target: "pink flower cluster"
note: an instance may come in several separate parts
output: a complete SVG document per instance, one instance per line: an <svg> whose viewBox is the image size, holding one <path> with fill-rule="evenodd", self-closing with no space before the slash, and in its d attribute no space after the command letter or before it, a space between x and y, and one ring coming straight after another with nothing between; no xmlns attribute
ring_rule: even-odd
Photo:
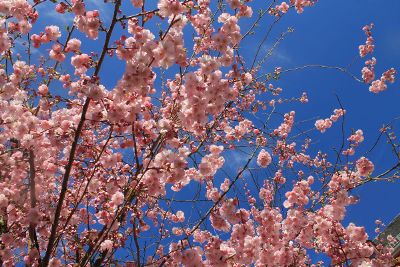
<svg viewBox="0 0 400 267"><path fill-rule="evenodd" d="M8 29L9 33L19 32L23 34L28 34L30 31L32 27L32 24L27 20L23 20L15 23L10 21L8 24Z"/></svg>
<svg viewBox="0 0 400 267"><path fill-rule="evenodd" d="M0 18L0 54L1 54L7 50L11 47L11 42L8 35L7 29L3 26L5 21L4 19Z"/></svg>
<svg viewBox="0 0 400 267"><path fill-rule="evenodd" d="M348 138L348 141L350 141L354 143L356 145L357 145L362 142L364 141L363 131L359 129L360 130L358 130Z"/></svg>
<svg viewBox="0 0 400 267"><path fill-rule="evenodd" d="M332 124L337 121L340 117L344 116L344 115L346 111L343 109L335 109L334 112L334 114L329 117L331 118L324 119L320 119L315 122L315 127L322 133L323 133L327 130L325 129L331 128Z"/></svg>
<svg viewBox="0 0 400 267"><path fill-rule="evenodd" d="M12 36L9 35L10 33L19 32L25 35L29 33L32 27L32 25L36 20L38 16L38 12L33 9L31 4L26 0L7 0L3 1L0 1L0 14L3 14L0 18L0 55L11 47L11 42ZM17 22L6 20L10 18L15 18Z"/></svg>
<svg viewBox="0 0 400 267"><path fill-rule="evenodd" d="M104 241L103 241L100 246L100 251L111 251L113 247L113 241L108 239Z"/></svg>
<svg viewBox="0 0 400 267"><path fill-rule="evenodd" d="M373 81L375 78L375 70L376 60L374 57L370 60L367 60L365 63L365 68L364 66L361 72L362 72L362 77L365 83L369 83Z"/></svg>
<svg viewBox="0 0 400 267"><path fill-rule="evenodd" d="M33 9L31 4L26 0L2 0L4 1L0 1L0 13L4 14L6 16L10 16L15 17L18 21L22 21L26 20L29 16L32 16Z"/></svg>
<svg viewBox="0 0 400 267"><path fill-rule="evenodd" d="M290 4L294 6L296 10L299 14L303 12L305 7L309 7L314 5L318 0L290 0Z"/></svg>
<svg viewBox="0 0 400 267"><path fill-rule="evenodd" d="M85 33L87 37L88 37L94 40L98 38L98 30L102 23L99 16L99 12L96 10L92 10L94 11L88 11L83 14L85 15L78 15L76 16L74 21L75 25L80 31Z"/></svg>
<svg viewBox="0 0 400 267"><path fill-rule="evenodd" d="M320 131L322 133L323 133L327 130L325 129L331 128L332 124L333 124L332 120L328 119L320 119L316 121L315 124L316 129Z"/></svg>
<svg viewBox="0 0 400 267"><path fill-rule="evenodd" d="M278 184L284 184L286 182L286 178L283 176L282 171L280 168L277 172L276 171L273 179L275 183L276 182Z"/></svg>
<svg viewBox="0 0 400 267"><path fill-rule="evenodd" d="M375 80L375 70L376 60L374 57L370 60L365 61L365 65L361 71L363 80L366 83L370 83L369 91L374 93L378 93L387 89L387 82L394 83L396 71L394 68L392 68L383 73L380 79ZM368 38L365 45L360 45L359 48L361 57L365 57L368 54L373 52L374 48L372 35L371 30L374 26L373 24L367 25L363 27L363 29Z"/></svg>
<svg viewBox="0 0 400 267"><path fill-rule="evenodd" d="M349 148L344 151L343 150L343 155L354 155L355 151L355 148L358 147L359 144L364 141L363 131L359 129L347 139L347 140L351 142L350 148Z"/></svg>
<svg viewBox="0 0 400 267"><path fill-rule="evenodd" d="M54 25L50 25L52 26L47 26L44 33L40 33L40 35L34 34L31 37L32 42L34 47L37 48L39 48L41 44L44 44L52 41L56 41L61 37L61 33L59 27Z"/></svg>
<svg viewBox="0 0 400 267"><path fill-rule="evenodd" d="M52 48L49 53L50 58L59 62L63 62L65 59L65 54L63 53L63 49L61 45L57 43L52 46Z"/></svg>
<svg viewBox="0 0 400 267"><path fill-rule="evenodd" d="M261 167L265 168L269 165L271 164L272 160L271 156L268 152L263 149L262 149L258 155L257 160L257 164Z"/></svg>
<svg viewBox="0 0 400 267"><path fill-rule="evenodd" d="M308 196L311 190L310 187L314 182L314 178L310 175L307 180L302 180L301 182L297 182L293 188L293 190L286 193L285 196L287 199L283 204L285 208L289 208L294 206L295 205L302 207L307 204L308 204L309 200Z"/></svg>
<svg viewBox="0 0 400 267"><path fill-rule="evenodd" d="M65 49L65 52L72 52L76 53L80 51L81 41L79 39L74 38L70 39L67 43L67 45Z"/></svg>
<svg viewBox="0 0 400 267"><path fill-rule="evenodd" d="M75 75L81 75L85 74L89 67L90 57L89 55L85 54L80 54L72 57L71 58L71 65L75 67Z"/></svg>
<svg viewBox="0 0 400 267"><path fill-rule="evenodd" d="M143 4L143 0L131 0L133 6L136 7L141 7Z"/></svg>
<svg viewBox="0 0 400 267"><path fill-rule="evenodd" d="M288 3L284 2L283 2L280 4L275 6L275 8L271 8L269 11L270 14L277 16L281 16L282 14L286 14L291 5L293 7L294 7L299 14L303 12L305 7L313 6L318 0L290 0L290 5Z"/></svg>
<svg viewBox="0 0 400 267"><path fill-rule="evenodd" d="M277 9L283 13L287 13L289 8L289 6L286 2L282 2L281 4L276 7Z"/></svg>
<svg viewBox="0 0 400 267"><path fill-rule="evenodd" d="M283 139L286 139L291 131L294 123L294 119L295 113L296 112L292 111L289 113L284 114L284 122L276 129L273 132L274 135L279 136Z"/></svg>
<svg viewBox="0 0 400 267"><path fill-rule="evenodd" d="M212 37L213 43L213 47L217 50L224 53L224 56L220 59L223 66L231 65L232 60L231 51L231 47L237 45L240 40L241 36L240 32L240 28L238 24L238 18L227 13L222 13L218 18L218 22L224 24L220 29L217 34Z"/></svg>
<svg viewBox="0 0 400 267"><path fill-rule="evenodd" d="M229 126L225 126L224 129L225 134L226 132L226 139L229 140L235 140L235 139L239 141L241 139L247 134L248 134L252 131L253 127L252 121L245 119L241 121L240 121L238 125L237 125L233 128Z"/></svg>
<svg viewBox="0 0 400 267"><path fill-rule="evenodd" d="M86 11L85 5L82 0L72 0L72 12L75 13L74 25L82 32L85 33L88 38L93 39L98 39L98 34L99 28L102 23L100 19L98 10ZM66 8L63 4L59 4L56 8L59 13L64 13Z"/></svg>
<svg viewBox="0 0 400 267"><path fill-rule="evenodd" d="M365 45L360 45L359 48L359 52L361 57L365 57L368 54L373 53L374 49L374 40L372 36L372 32L371 31L374 26L375 25L371 23L370 25L367 25L363 27L363 30L367 36L367 39Z"/></svg>
<svg viewBox="0 0 400 267"><path fill-rule="evenodd" d="M154 66L159 66L163 67L167 69L175 63L177 63L183 66L186 65L186 53L184 49L183 34L183 29L186 24L186 19L182 15L179 22L174 24L174 25L163 39L159 41L156 47L152 51L154 59ZM170 24L172 21L170 19Z"/></svg>
<svg viewBox="0 0 400 267"><path fill-rule="evenodd" d="M331 179L328 184L329 187L331 191L336 192L337 192L343 189L347 190L350 189L354 188L361 180L360 174L356 172L345 171L341 171L333 175Z"/></svg>
<svg viewBox="0 0 400 267"><path fill-rule="evenodd" d="M246 2L242 3L242 1L238 0L227 0L227 2L230 6L232 9L236 9L239 10L238 15L239 16L251 17L253 12L252 11L251 7L246 5Z"/></svg>
<svg viewBox="0 0 400 267"><path fill-rule="evenodd" d="M387 89L386 81L387 82L394 83L396 71L393 67L382 74L381 78L372 82L370 88L369 86L369 91L374 93L378 93Z"/></svg>
<svg viewBox="0 0 400 267"><path fill-rule="evenodd" d="M370 175L373 172L374 168L374 164L366 158L365 157L361 157L358 161L357 159L356 165L358 173L362 176L366 176Z"/></svg>
<svg viewBox="0 0 400 267"><path fill-rule="evenodd" d="M182 5L181 1L177 0L160 0L157 5L160 15L164 17L168 17L174 15L176 16L177 15L183 12L184 12L185 8L184 5Z"/></svg>
<svg viewBox="0 0 400 267"><path fill-rule="evenodd" d="M184 86L182 86L181 93L183 97L181 99L182 110L179 114L182 125L187 130L200 133L203 129L203 127L208 121L210 114L215 115L222 111L224 108L224 103L228 100L232 100L237 95L237 91L233 88L230 88L228 80L222 78L222 72L218 70L206 76L207 80L200 75L201 71L193 73L194 72L186 74L184 78L185 82Z"/></svg>
<svg viewBox="0 0 400 267"><path fill-rule="evenodd" d="M209 150L210 150L211 154L207 155L206 156L202 158L201 162L199 165L199 170L201 174L202 175L209 178L213 177L220 168L221 168L225 161L223 157L219 155L223 152L223 148L222 146L218 146L212 145Z"/></svg>

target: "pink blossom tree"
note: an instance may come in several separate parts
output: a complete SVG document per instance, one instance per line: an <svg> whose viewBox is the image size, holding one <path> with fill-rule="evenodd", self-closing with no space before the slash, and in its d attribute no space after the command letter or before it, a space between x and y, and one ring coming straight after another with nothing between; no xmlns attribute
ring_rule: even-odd
<svg viewBox="0 0 400 267"><path fill-rule="evenodd" d="M373 24L365 26L366 43L359 46L360 57L367 58L359 76L351 73L345 68L320 65L307 65L294 69L275 68L273 73L263 73L262 63L269 55L257 62L260 51L255 49L252 59L241 56L241 42L260 30L257 26L264 17L274 18L267 33L289 12L301 13L317 4L316 0L269 1L261 11L253 10L251 1L169 0L110 0L105 4L112 12L93 10L88 0L0 0L0 179L0 261L5 267L23 264L30 266L319 266L324 264L312 257L316 253L324 254L327 264L338 266L390 266L390 249L370 242L363 226L342 223L349 205L357 204L353 189L374 181L394 181L398 176L400 162L390 125L383 127L381 133L393 147L396 165L379 173L370 159L357 153L364 140L363 130L357 130L345 137L343 119L351 109L345 110L340 103L329 118L315 120L314 132L321 135L335 124L342 124L343 137L337 154L314 153L309 149L314 145L305 131L295 135L296 112L288 111L278 115L287 102L308 103L307 93L288 99L279 98L282 89L272 84L285 73L310 67L335 69L348 75L374 93L382 92L394 81L396 72L393 68L376 77L374 51ZM47 11L55 10L59 16L49 24L37 24ZM252 20L251 26L246 28L240 24L243 19ZM109 76L117 82L109 86ZM284 32L274 46L284 39ZM233 159L240 157L238 166Z"/></svg>

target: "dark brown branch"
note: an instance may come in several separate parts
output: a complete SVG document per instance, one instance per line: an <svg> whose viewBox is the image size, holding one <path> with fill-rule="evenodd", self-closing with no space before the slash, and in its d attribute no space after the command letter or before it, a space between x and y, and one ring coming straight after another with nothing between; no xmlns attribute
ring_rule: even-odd
<svg viewBox="0 0 400 267"><path fill-rule="evenodd" d="M30 208L35 210L37 202L36 195L35 173L36 173L35 169L34 158L34 153L31 149L29 152L29 176L30 198ZM39 265L41 264L40 249L37 237L36 229L36 225L32 223L30 223L29 228L29 237L33 247L37 249L39 255L38 258Z"/></svg>
<svg viewBox="0 0 400 267"><path fill-rule="evenodd" d="M90 103L90 98L87 98L83 107L80 120L75 134L74 140L72 144L67 166L66 165L65 172L63 178L60 196L55 213L54 220L52 226L47 248L45 256L43 260L42 266L47 267L49 262L50 258L56 238L57 227L60 219L60 216L63 203L68 186L68 182L74 160L76 150L85 119L86 114ZM114 27L117 21L116 19L119 8L121 4L121 0L118 0L115 5L113 19L109 29L107 32L101 55L95 69L93 76L97 76L99 74L102 64L104 60Z"/></svg>

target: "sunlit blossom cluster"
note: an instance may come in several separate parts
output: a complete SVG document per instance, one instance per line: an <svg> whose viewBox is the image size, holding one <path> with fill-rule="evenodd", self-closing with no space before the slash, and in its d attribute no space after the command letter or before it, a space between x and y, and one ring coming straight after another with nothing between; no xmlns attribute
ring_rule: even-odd
<svg viewBox="0 0 400 267"><path fill-rule="evenodd" d="M343 109L335 109L334 112L334 114L329 117L331 118L324 119L320 119L315 122L315 126L317 130L318 130L322 133L324 133L327 129L332 127L334 121L335 123L340 117L344 116L344 115L346 111Z"/></svg>
<svg viewBox="0 0 400 267"><path fill-rule="evenodd" d="M380 79L375 80L375 70L376 60L373 56L370 60L365 60L365 65L361 70L363 82L370 84L369 91L373 93L378 93L387 90L387 82L394 83L396 71L393 67L383 73ZM365 45L360 45L359 47L360 57L365 57L365 56L374 52L375 45L373 44L374 40L372 36L372 32L371 31L375 24L371 24L363 27L363 30L367 36L367 40Z"/></svg>

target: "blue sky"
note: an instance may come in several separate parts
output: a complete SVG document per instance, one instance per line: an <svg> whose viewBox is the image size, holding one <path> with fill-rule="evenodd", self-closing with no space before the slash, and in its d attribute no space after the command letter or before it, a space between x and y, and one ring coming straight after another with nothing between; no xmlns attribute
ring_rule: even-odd
<svg viewBox="0 0 400 267"><path fill-rule="evenodd" d="M358 46L365 43L366 37L361 28L372 21L375 25L373 32L376 47L373 56L377 58L376 73L378 78L383 71L393 67L400 71L400 17L397 13L400 9L400 0L322 0L313 7L305 9L304 14L298 15L293 9L274 27L260 54L261 58L282 32L292 26L295 31L289 34L263 66L262 72L270 72L279 65L284 69L311 64L319 64L344 67L350 64L349 71L360 77L364 61L358 55ZM281 113L296 109L296 121L311 120L296 126L304 130L312 129L316 118L328 118L334 109L340 107L336 97L337 95L347 112L345 119L345 133L346 139L351 133L351 129L363 129L366 140L359 148L360 156L371 148L379 134L379 129L394 118L400 116L400 109L398 105L400 94L399 82L388 86L388 90L376 95L368 91L368 85L358 83L345 74L334 70L308 69L281 75L280 79L272 84L284 88L283 97L300 96L303 91L307 92L310 100L307 105L287 104L278 107ZM399 213L398 197L400 183L371 183L353 192L361 198L357 205L351 206L345 221L365 225L370 237L374 237L375 219L382 219L386 224ZM323 135L313 131L311 135L315 144L311 151L315 153L319 150L332 154L332 148L340 146L341 138L340 122L336 124ZM266 16L256 29L256 34L245 40L241 46L241 54L250 66L255 49L263 37L274 18ZM391 167L395 161L388 145L382 140L374 151L367 156L375 163L376 174ZM102 71L102 82L110 91L121 75L115 75L115 69L125 67L121 61L107 58ZM70 20L62 20L55 12L40 8L44 15L34 27L34 30L43 30L44 25L70 22ZM90 0L87 9L95 8L100 10L103 21L109 25L112 6L100 0ZM227 172L232 174L238 164L245 162L246 158L238 158L228 153L227 162L224 167ZM83 43L83 51L87 53L98 48L98 42L103 42L104 32L98 40ZM258 8L267 8L267 1L254 1L252 5L256 16ZM248 30L255 17L248 19L243 19L241 23L242 33ZM192 183L185 194L192 194L197 185ZM156 37L158 34L158 26L152 24L151 28ZM400 122L394 122L394 130L399 130ZM76 31L74 37L83 37L84 35ZM52 90L61 90L54 82ZM226 176L221 173L217 178L223 180ZM71 70L70 64L65 64L65 70ZM189 34L185 43L191 43ZM161 27L165 29L166 23L162 22ZM202 209L206 210L206 205L200 205ZM185 208L178 205L173 209ZM173 68L166 73L173 73ZM262 99L270 100L269 96ZM121 33L117 31L114 37ZM129 1L124 2L127 7Z"/></svg>

